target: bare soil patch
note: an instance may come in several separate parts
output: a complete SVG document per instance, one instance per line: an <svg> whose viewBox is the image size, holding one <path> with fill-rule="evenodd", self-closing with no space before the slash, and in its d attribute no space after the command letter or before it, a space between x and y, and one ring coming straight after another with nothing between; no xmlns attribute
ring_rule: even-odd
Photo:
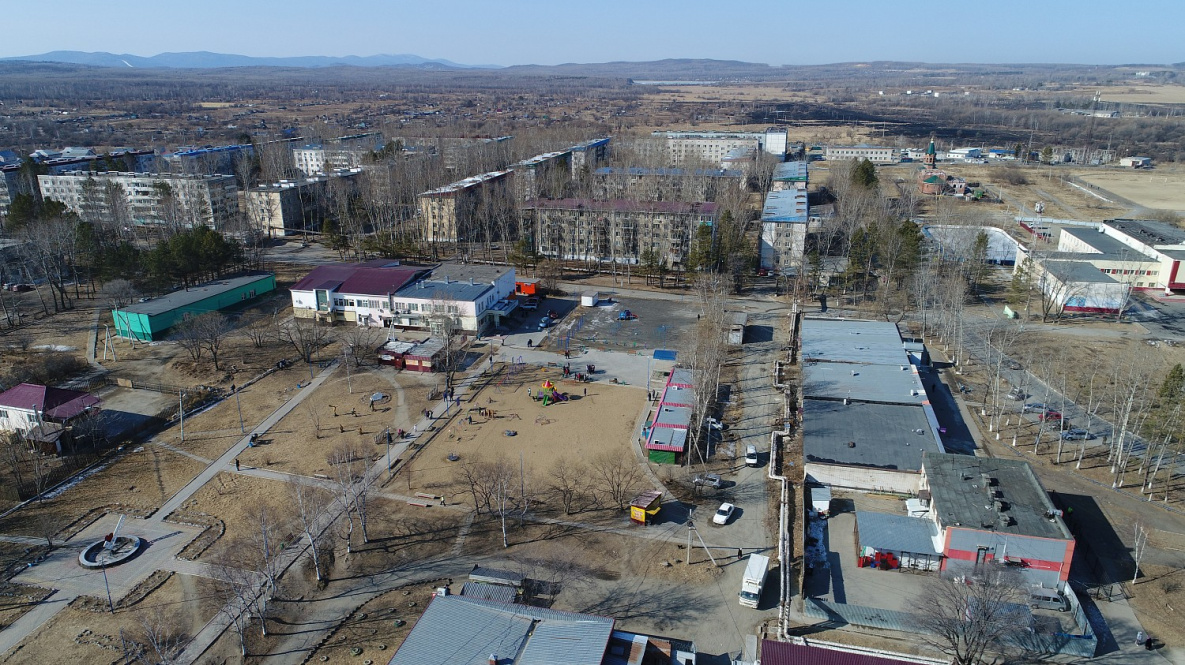
<svg viewBox="0 0 1185 665"><path fill-rule="evenodd" d="M324 644L311 654L308 662L321 662L326 657L330 663L345 662L359 658L382 662L387 661L402 644L426 608L438 587L447 582L442 580L395 589L377 596L356 609L327 639ZM356 648L362 652L356 655L351 651ZM455 594L460 589L452 589Z"/></svg>
<svg viewBox="0 0 1185 665"><path fill-rule="evenodd" d="M1147 208L1185 211L1185 175L1172 169L1157 168L1151 171L1095 171L1082 175L1081 179L1102 189L1107 190Z"/></svg>

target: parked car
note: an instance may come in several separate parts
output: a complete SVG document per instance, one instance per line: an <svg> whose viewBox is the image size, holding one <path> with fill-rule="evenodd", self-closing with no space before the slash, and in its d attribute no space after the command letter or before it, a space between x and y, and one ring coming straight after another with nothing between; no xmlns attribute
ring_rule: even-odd
<svg viewBox="0 0 1185 665"><path fill-rule="evenodd" d="M1018 371L1023 369L1023 366L1018 362L1014 360L1010 360L1005 364L1009 369Z"/></svg>
<svg viewBox="0 0 1185 665"><path fill-rule="evenodd" d="M711 473L694 476L693 483L698 486L704 486L711 487L715 489L720 489L723 485L723 480L719 474Z"/></svg>
<svg viewBox="0 0 1185 665"><path fill-rule="evenodd" d="M620 312L616 320L623 321L632 320L638 317L629 310L627 309Z"/></svg>
<svg viewBox="0 0 1185 665"><path fill-rule="evenodd" d="M547 328L551 324L551 320L548 316L543 316L540 320L538 324L538 329L543 330Z"/></svg>
<svg viewBox="0 0 1185 665"><path fill-rule="evenodd" d="M1061 433L1061 440L1091 440L1097 437L1092 433L1082 429L1071 429Z"/></svg>
<svg viewBox="0 0 1185 665"><path fill-rule="evenodd" d="M1048 410L1041 414L1039 414L1038 419L1041 421L1052 421L1054 422L1062 420L1062 415L1059 411Z"/></svg>
<svg viewBox="0 0 1185 665"><path fill-rule="evenodd" d="M1045 404L1041 403L1029 403L1024 405L1022 410L1024 413L1037 412L1044 412L1048 410Z"/></svg>
<svg viewBox="0 0 1185 665"><path fill-rule="evenodd" d="M735 509L734 504L726 502L721 504L721 505L712 518L713 523L719 525L725 525L732 516Z"/></svg>
<svg viewBox="0 0 1185 665"><path fill-rule="evenodd" d="M536 298L528 298L523 302L521 306L524 310L528 311L532 311L538 308L539 304L539 300Z"/></svg>
<svg viewBox="0 0 1185 665"><path fill-rule="evenodd" d="M1021 401L1025 399L1028 395L1021 390L1021 389L1017 387L1013 387L1006 395L1007 399L1015 401Z"/></svg>
<svg viewBox="0 0 1185 665"><path fill-rule="evenodd" d="M548 318L552 319L556 319L560 318L559 313L554 310L548 310L547 314Z"/></svg>
<svg viewBox="0 0 1185 665"><path fill-rule="evenodd" d="M745 462L746 466L755 467L759 465L759 460L757 450L755 445L751 444L747 446L745 456Z"/></svg>
<svg viewBox="0 0 1185 665"><path fill-rule="evenodd" d="M723 423L715 418L711 417L704 418L704 426L712 430L721 431L728 428Z"/></svg>

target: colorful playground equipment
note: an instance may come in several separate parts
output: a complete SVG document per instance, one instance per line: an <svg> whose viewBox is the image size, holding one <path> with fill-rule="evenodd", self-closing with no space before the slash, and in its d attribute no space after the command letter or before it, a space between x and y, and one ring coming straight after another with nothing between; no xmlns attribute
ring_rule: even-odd
<svg viewBox="0 0 1185 665"><path fill-rule="evenodd" d="M537 398L543 399L543 406L547 406L552 403L569 400L567 395L557 390L553 383L549 380L544 380L541 384Z"/></svg>

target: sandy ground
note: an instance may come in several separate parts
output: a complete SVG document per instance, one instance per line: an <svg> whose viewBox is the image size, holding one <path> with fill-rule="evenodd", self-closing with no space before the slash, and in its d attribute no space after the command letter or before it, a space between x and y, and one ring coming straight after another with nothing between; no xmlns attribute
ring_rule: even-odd
<svg viewBox="0 0 1185 665"><path fill-rule="evenodd" d="M1095 171L1081 176L1082 180L1119 195L1147 208L1185 211L1185 175L1173 170L1159 168L1151 171Z"/></svg>
<svg viewBox="0 0 1185 665"><path fill-rule="evenodd" d="M1160 104L1185 104L1185 86L1175 85L1122 85L1117 86L1097 88L1091 87L1089 92L1102 91L1102 101L1125 103Z"/></svg>
<svg viewBox="0 0 1185 665"><path fill-rule="evenodd" d="M557 368L541 369L529 368L506 385L497 384L484 389L468 407L493 409L493 420L473 410L471 425L466 415L453 420L404 471L404 480L396 479L392 486L395 491L448 492L450 502L471 501L460 482L457 466L467 460L478 458L491 461L501 457L516 464L521 453L529 473L545 473L561 458L588 460L603 451L614 451L633 457L630 448L636 422L646 402L644 389L596 383L581 384L563 381ZM543 379L550 379L571 396L569 401L543 407L541 401L532 401L527 395L527 387L535 392ZM457 454L461 460L453 463L447 460L449 454ZM516 436L506 436L507 431L517 432Z"/></svg>
<svg viewBox="0 0 1185 665"><path fill-rule="evenodd" d="M226 534L198 557L202 562L215 563L229 551L236 537L249 537L258 527L257 515L262 510L266 510L280 523L288 525L295 516L285 487L277 481L227 473L221 473L216 476L183 505L181 510L188 512L200 512L220 519L225 524ZM294 537L299 528L293 525L282 533Z"/></svg>
<svg viewBox="0 0 1185 665"><path fill-rule="evenodd" d="M92 612L69 606L24 640L14 655L0 662L18 664L62 663L71 662L100 663L117 662L121 653L121 628L125 640L143 642L142 618L158 618L176 627L177 631L189 636L195 633L215 614L216 606L211 600L213 583L208 580L175 574L137 605L114 613Z"/></svg>
<svg viewBox="0 0 1185 665"><path fill-rule="evenodd" d="M376 597L359 608L330 636L325 645L312 653L308 662L321 662L323 657L328 657L328 662L346 662L357 658L368 659L378 662L386 662L404 641L430 601L438 585L427 583L393 590ZM356 647L362 649L362 653L356 657L350 651ZM404 624L397 627L396 620L401 620ZM459 592L459 586L452 591Z"/></svg>
<svg viewBox="0 0 1185 665"><path fill-rule="evenodd" d="M56 497L31 504L0 520L0 533L41 536L43 518L59 530L91 509L109 506L115 511L129 508L144 512L151 512L199 473L204 465L187 457L156 446L145 446L142 450L129 452L111 464Z"/></svg>
<svg viewBox="0 0 1185 665"><path fill-rule="evenodd" d="M247 450L239 457L241 464L305 475L334 475L326 457L342 445L362 444L367 453L375 457L385 452L385 445L375 445L375 438L388 426L393 433L401 428L410 431L413 423L420 420L420 414L428 405L428 391L444 379L438 375L396 371L388 367L376 367L359 371L353 368L348 379L343 368L318 389L317 393L291 412L263 437L264 444ZM370 408L370 396L380 392L391 397L388 402L377 405L373 412ZM320 426L314 427L314 417Z"/></svg>

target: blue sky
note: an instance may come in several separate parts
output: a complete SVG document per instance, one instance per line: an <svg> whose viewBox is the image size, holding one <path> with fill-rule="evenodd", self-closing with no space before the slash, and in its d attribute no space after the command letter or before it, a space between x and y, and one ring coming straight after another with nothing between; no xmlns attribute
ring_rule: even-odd
<svg viewBox="0 0 1185 665"><path fill-rule="evenodd" d="M44 0L36 2L5 2L0 56L28 55L54 50L106 51L148 56L167 51L210 51L260 56L412 54L470 64L546 64L675 58L716 58L780 64L813 64L870 60L901 60L935 62L1059 62L1097 64L1147 63L1162 64L1185 61L1180 30L1185 24L1185 0L999 0L976 3L935 0L860 0L739 2L735 0L593 0L445 0L284 0Z"/></svg>

